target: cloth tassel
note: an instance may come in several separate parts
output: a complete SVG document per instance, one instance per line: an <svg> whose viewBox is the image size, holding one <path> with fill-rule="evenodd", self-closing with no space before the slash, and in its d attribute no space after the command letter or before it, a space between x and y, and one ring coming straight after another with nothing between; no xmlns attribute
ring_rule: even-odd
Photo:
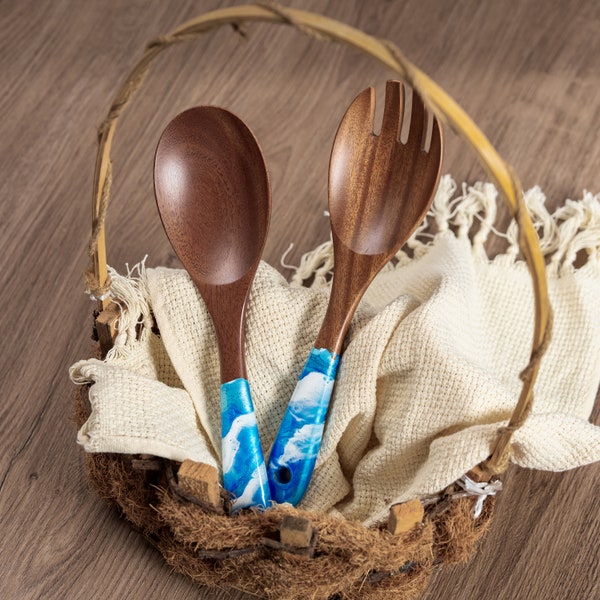
<svg viewBox="0 0 600 600"><path fill-rule="evenodd" d="M425 219L397 255L393 264L386 268L399 268L427 254L434 245L437 237L452 231L457 238L470 239L474 256L483 261L490 260L484 246L492 235L507 241L507 249L491 259L499 265L513 265L519 257L518 230L513 219L503 232L496 228L499 196L495 186L488 182L478 182L472 185L462 184L460 195L456 196L457 185L450 175L444 175L441 179L432 205ZM585 191L580 201L569 200L552 214L546 207L546 197L538 185L525 192L525 201L540 239L540 247L548 263L548 276L559 277L574 270L576 261L584 253L586 267L600 274L600 196ZM333 272L333 243L329 240L302 256L298 266L281 263L293 271L290 281L291 286L299 286L310 280L309 288L320 288L328 286ZM436 234L429 233L430 225L435 225Z"/></svg>

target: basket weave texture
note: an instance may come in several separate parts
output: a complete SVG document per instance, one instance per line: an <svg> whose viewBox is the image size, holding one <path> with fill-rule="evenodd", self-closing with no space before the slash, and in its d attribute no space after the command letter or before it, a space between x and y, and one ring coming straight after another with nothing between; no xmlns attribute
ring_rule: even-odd
<svg viewBox="0 0 600 600"><path fill-rule="evenodd" d="M423 524L406 533L393 535L384 527L366 528L359 523L283 505L265 512L245 511L235 517L215 514L198 505L192 498L182 496L173 474L177 466L166 461L155 471L156 466L123 454L86 454L87 475L98 495L117 507L125 518L160 551L169 565L201 585L242 591L275 600L303 600L307 598L374 599L392 598L402 600L417 598L424 590L436 564L450 565L467 562L488 530L493 516L494 498L487 499L479 519L472 518L473 498L450 499L432 506ZM287 515L308 518L319 534L315 555L309 559L282 549L274 550L269 540L276 541L281 523ZM78 388L75 400L75 420L79 427L87 420L86 388Z"/></svg>

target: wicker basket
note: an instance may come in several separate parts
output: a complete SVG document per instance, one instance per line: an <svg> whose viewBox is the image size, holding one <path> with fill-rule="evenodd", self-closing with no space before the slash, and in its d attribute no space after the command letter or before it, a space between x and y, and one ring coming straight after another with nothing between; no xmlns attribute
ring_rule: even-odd
<svg viewBox="0 0 600 600"><path fill-rule="evenodd" d="M359 524L290 508L277 508L263 512L248 511L230 517L226 504L211 507L184 487L178 479L176 463L147 456L87 454L88 475L101 496L117 504L123 513L163 554L169 564L203 585L243 590L267 598L375 598L380 597L413 598L424 589L434 564L466 560L489 525L493 504L488 498L478 519L471 518L472 499L458 486L452 486L424 502L426 515L415 517L415 526L394 532L390 524L368 529ZM118 119L143 83L155 58L171 45L190 40L221 26L260 21L291 26L312 37L346 43L378 60L417 90L435 115L468 143L501 193L519 228L519 246L532 278L535 301L535 323L530 363L521 374L522 389L509 424L499 431L491 456L470 473L471 478L487 482L506 471L512 434L524 423L533 402L532 390L550 333L551 313L546 286L544 261L535 229L525 206L521 186L516 176L462 109L440 88L409 62L395 45L322 16L269 3L221 9L200 16L148 44L143 55L118 92L99 131L99 143L94 177L92 239L89 250L94 266L87 275L87 289L97 301L96 329L102 350L110 346L114 316L109 301L110 281L107 275L104 222L110 194L110 151ZM279 535L291 528L308 533L307 543L291 544ZM76 402L76 416L80 425L87 417L84 387ZM394 520L400 512L410 513L411 506L390 512ZM220 540L219 549L215 549L214 540Z"/></svg>

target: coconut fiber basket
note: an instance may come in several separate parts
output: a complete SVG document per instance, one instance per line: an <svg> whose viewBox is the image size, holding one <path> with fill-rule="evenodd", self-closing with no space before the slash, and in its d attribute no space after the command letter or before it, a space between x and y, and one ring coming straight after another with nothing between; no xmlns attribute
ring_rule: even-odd
<svg viewBox="0 0 600 600"><path fill-rule="evenodd" d="M117 505L124 516L157 548L172 567L202 585L240 590L271 599L312 598L414 598L424 590L434 565L466 560L490 524L494 499L488 495L476 520L471 514L475 499L456 483L435 496L390 507L389 521L369 528L355 522L281 505L265 511L245 510L232 515L227 495L214 486L214 473L188 461L180 463L146 455L90 454L86 456L88 476L99 495ZM532 279L535 313L530 362L521 373L522 389L508 425L499 430L490 457L467 474L478 485L497 482L507 467L513 433L524 424L533 403L532 391L542 355L548 343L551 320L544 261L534 226L525 206L520 181L473 122L445 92L406 59L396 46L326 17L273 4L258 4L221 9L201 15L151 42L117 93L100 130L94 180L91 258L94 264L87 275L87 288L96 302L95 328L101 355L111 347L118 312L111 300L106 255L104 223L110 195L111 169L110 151L119 118L143 84L157 56L175 44L189 41L221 27L259 21L292 27L309 36L350 45L380 62L420 93L427 107L469 145L499 190L517 224L519 245ZM80 388L76 405L76 419L81 426L89 414L85 387Z"/></svg>

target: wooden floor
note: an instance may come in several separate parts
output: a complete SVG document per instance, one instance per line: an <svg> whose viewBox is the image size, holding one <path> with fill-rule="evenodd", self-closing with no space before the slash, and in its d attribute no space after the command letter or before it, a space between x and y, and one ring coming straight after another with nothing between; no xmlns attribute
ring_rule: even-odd
<svg viewBox="0 0 600 600"><path fill-rule="evenodd" d="M210 0L2 0L0 7L0 212L1 399L0 410L0 599L141 599L244 598L221 591L199 589L164 565L160 555L88 489L70 415L73 389L67 375L68 366L91 351L92 304L83 293L97 127L105 116L115 91L149 40L201 12L235 3ZM275 266L290 242L295 243L289 262L327 238L326 181L329 149L341 112L359 90L374 83L380 91L389 72L348 48L313 40L280 25L248 26L246 40L230 29L218 30L193 43L167 50L143 91L121 121L115 141L113 203L107 219L109 263L120 269L149 255L148 265L176 264L160 225L153 200L151 164L157 136L179 110L201 103L222 104L245 118L260 141L270 166L274 201L272 225L265 258ZM323 13L396 43L465 108L520 175L526 188L539 183L554 205L567 197L578 198L584 189L600 192L600 4L594 0L465 0L457 3L440 0L291 0L287 5ZM435 574L426 599L589 600L600 598L599 501L600 464L557 475L510 468L491 533L471 564ZM462 182L486 177L464 144L449 133L444 170Z"/></svg>

